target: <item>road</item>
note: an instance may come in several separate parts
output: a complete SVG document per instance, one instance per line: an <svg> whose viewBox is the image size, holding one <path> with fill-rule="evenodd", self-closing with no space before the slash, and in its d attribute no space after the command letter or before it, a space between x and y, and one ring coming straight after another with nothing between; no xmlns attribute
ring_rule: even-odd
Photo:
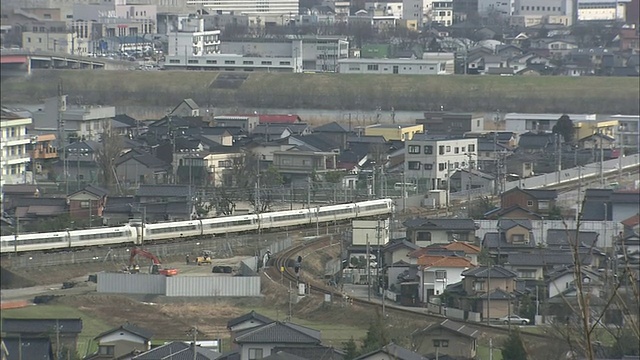
<svg viewBox="0 0 640 360"><path fill-rule="evenodd" d="M91 282L87 282L87 276L71 279L78 284L75 287L67 289L62 289L62 283L58 284L40 285L31 287L14 289L4 289L0 290L0 300L3 302L21 300L33 300L34 297L40 295L78 295L96 291L96 284Z"/></svg>

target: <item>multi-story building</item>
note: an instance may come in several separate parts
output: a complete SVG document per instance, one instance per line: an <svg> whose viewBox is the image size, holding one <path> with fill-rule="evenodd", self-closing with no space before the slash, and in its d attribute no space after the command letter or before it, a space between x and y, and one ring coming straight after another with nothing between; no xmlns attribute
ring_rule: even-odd
<svg viewBox="0 0 640 360"><path fill-rule="evenodd" d="M376 125L372 125L365 128L364 131L365 136L383 136L386 141L396 140L405 141L413 139L415 135L423 132L423 126L419 124L415 125L386 124L380 124Z"/></svg>
<svg viewBox="0 0 640 360"><path fill-rule="evenodd" d="M462 168L475 168L477 160L477 139L473 138L454 138L438 137L421 134L417 134L413 139L406 142L405 149L404 174L408 182L413 182L419 184L427 184L429 189L446 189L448 179L455 169Z"/></svg>
<svg viewBox="0 0 640 360"><path fill-rule="evenodd" d="M27 167L31 160L29 149L30 145L36 140L27 133L27 127L32 124L32 118L21 116L3 108L0 115L0 184L18 184L27 182Z"/></svg>
<svg viewBox="0 0 640 360"><path fill-rule="evenodd" d="M522 113L509 113L504 116L505 124L505 130L513 133L520 134L530 131L545 132L543 131L550 132L557 122L557 120L564 114L544 114ZM567 114L573 122L596 121L596 115L594 114Z"/></svg>
<svg viewBox="0 0 640 360"><path fill-rule="evenodd" d="M640 152L640 116L636 115L614 115L609 118L618 121L618 130L617 132L618 136L617 140L621 146L621 147L625 149L625 153L636 153Z"/></svg>
<svg viewBox="0 0 640 360"><path fill-rule="evenodd" d="M66 105L62 111L61 118L64 123L65 139L61 139L65 142L70 139L87 140L99 141L100 135L104 131L105 127L110 125L111 120L115 115L115 107L111 106L72 106ZM33 125L35 133L57 133L59 128L58 121L59 105L57 96L45 100L45 104L33 112Z"/></svg>
<svg viewBox="0 0 640 360"><path fill-rule="evenodd" d="M425 18L424 15L424 0L403 0L403 9L402 18L407 28L413 30L418 30L422 25Z"/></svg>
<svg viewBox="0 0 640 360"><path fill-rule="evenodd" d="M403 12L403 1L398 1L388 0L386 1L369 1L365 2L365 9L369 14L373 14L377 16L393 16L399 19L402 18Z"/></svg>
<svg viewBox="0 0 640 360"><path fill-rule="evenodd" d="M246 57L241 55L231 54L214 54L202 56L181 55L166 56L165 68L183 69L217 70L222 71L254 71L277 72L302 72L302 63L301 59L288 57L284 58L280 57Z"/></svg>
<svg viewBox="0 0 640 360"><path fill-rule="evenodd" d="M233 0L187 0L187 5L206 8L210 13L236 13L248 15L256 14L258 15L262 14L266 15L271 14L297 14L299 11L299 0Z"/></svg>
<svg viewBox="0 0 640 360"><path fill-rule="evenodd" d="M169 35L169 56L190 56L200 57L220 53L220 30L205 30L205 24L204 19L200 19L198 30L194 32L177 32Z"/></svg>
<svg viewBox="0 0 640 360"><path fill-rule="evenodd" d="M445 1L434 1L432 6L431 15L431 22L435 24L439 24L445 26L449 26L453 25L454 14L453 13L453 0L447 0Z"/></svg>
<svg viewBox="0 0 640 360"><path fill-rule="evenodd" d="M71 31L65 21L43 21L41 22L32 22L24 27L26 31L22 31L22 47L27 50L34 51L46 51L63 53L67 54L84 55L88 52L88 43L85 39L79 38L77 34Z"/></svg>
<svg viewBox="0 0 640 360"><path fill-rule="evenodd" d="M478 14L482 16L488 16L498 14L507 17L513 15L515 8L515 0L478 0Z"/></svg>
<svg viewBox="0 0 640 360"><path fill-rule="evenodd" d="M293 36L265 39L252 38L250 39L234 39L226 40L220 44L221 54L235 54L244 56L300 59L301 62L295 67L302 71L337 71L338 65L338 59L349 58L349 43L347 37L341 36L328 36L314 35L310 36L306 35L299 36Z"/></svg>
<svg viewBox="0 0 640 360"><path fill-rule="evenodd" d="M626 4L632 1L628 0L578 0L578 6L577 17L579 21L612 21L616 20L624 22L626 19Z"/></svg>

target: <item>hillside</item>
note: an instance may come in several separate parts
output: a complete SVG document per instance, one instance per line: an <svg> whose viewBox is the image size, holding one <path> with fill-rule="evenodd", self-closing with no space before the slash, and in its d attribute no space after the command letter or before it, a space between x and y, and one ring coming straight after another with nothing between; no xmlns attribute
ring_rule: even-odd
<svg viewBox="0 0 640 360"><path fill-rule="evenodd" d="M421 111L438 109L442 106L449 111L473 111L530 112L639 114L640 83L637 78L587 77L420 76L268 73L226 73L191 71L93 71L71 70L38 70L30 78L2 80L1 99L3 103L32 103L57 94L58 79L62 79L64 90L71 98L80 99L82 103L124 106L170 106L189 96L202 106L256 108L296 108L354 110L388 109Z"/></svg>

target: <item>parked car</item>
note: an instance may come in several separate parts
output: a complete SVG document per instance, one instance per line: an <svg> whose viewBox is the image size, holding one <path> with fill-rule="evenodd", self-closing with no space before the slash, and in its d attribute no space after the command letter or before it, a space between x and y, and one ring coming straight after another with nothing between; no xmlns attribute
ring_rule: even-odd
<svg viewBox="0 0 640 360"><path fill-rule="evenodd" d="M499 320L505 324L514 323L516 324L527 325L530 323L530 319L523 318L517 315L509 315L511 316L506 316L499 319Z"/></svg>

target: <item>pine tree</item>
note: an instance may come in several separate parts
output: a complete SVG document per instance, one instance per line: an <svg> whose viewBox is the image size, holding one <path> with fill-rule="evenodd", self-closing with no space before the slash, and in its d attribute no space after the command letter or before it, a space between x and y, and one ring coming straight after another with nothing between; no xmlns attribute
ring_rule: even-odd
<svg viewBox="0 0 640 360"><path fill-rule="evenodd" d="M343 343L343 349L345 353L344 360L352 360L356 358L359 355L357 350L357 346L355 342L353 337L352 336L349 340Z"/></svg>
<svg viewBox="0 0 640 360"><path fill-rule="evenodd" d="M528 356L521 337L519 331L516 330L511 333L507 339L503 342L501 350L503 359L506 360L527 360Z"/></svg>

